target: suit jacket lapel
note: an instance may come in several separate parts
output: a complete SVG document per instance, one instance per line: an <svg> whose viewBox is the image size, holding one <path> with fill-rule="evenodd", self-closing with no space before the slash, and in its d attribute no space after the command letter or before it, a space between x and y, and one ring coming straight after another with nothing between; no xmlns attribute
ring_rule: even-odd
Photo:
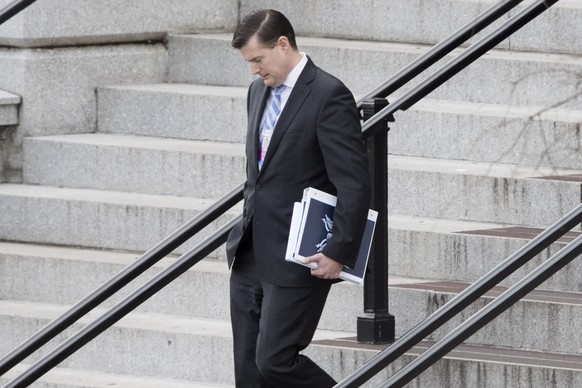
<svg viewBox="0 0 582 388"><path fill-rule="evenodd" d="M311 90L309 84L315 76L316 68L312 61L308 57L308 61L304 69L299 77L279 118L275 127L263 164L261 171L264 171L276 150L284 134L300 109Z"/></svg>

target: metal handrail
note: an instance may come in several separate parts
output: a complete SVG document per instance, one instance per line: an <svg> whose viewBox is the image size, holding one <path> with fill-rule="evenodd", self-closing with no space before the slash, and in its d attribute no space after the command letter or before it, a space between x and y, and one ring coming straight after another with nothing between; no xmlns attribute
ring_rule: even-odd
<svg viewBox="0 0 582 388"><path fill-rule="evenodd" d="M5 373L90 311L114 294L177 248L228 210L242 199L243 182L205 210L200 213L141 256L135 261L79 302L0 359L0 375Z"/></svg>
<svg viewBox="0 0 582 388"><path fill-rule="evenodd" d="M219 200L215 205L189 222L143 255L135 262L78 303L69 310L14 349L0 360L0 374L4 373L23 360L95 307L101 303L138 276L210 222L214 220L214 215L219 216L216 207L223 200ZM460 44L501 16L501 12L506 12L524 0L508 0L492 7L459 29L377 88L366 94L364 98L385 96L407 82L415 75L420 73L453 49L453 45ZM8 15L13 16L36 0L22 0L12 2L0 11L0 15ZM229 198L226 207L236 198L242 198L242 183L222 198Z"/></svg>
<svg viewBox="0 0 582 388"><path fill-rule="evenodd" d="M16 388L25 387L32 383L100 334L162 289L212 252L221 246L227 239L229 233L233 226L243 218L240 214L221 227L200 243L185 253L175 262L156 275L96 319L62 343L35 363L29 368L2 388Z"/></svg>
<svg viewBox="0 0 582 388"><path fill-rule="evenodd" d="M226 239L228 232L240 216L221 228L202 243L181 257L179 261L162 272L117 304L102 316L56 348L15 379L11 381L7 387L17 387L25 383L32 382L105 330L122 317L176 278L201 259L207 254L222 244ZM400 109L405 110L421 99L493 47L559 0L538 1L507 21L503 26L471 46L461 55L398 99L392 104L364 123L362 129L366 137L374 135L369 129L374 127L376 123ZM238 203L242 198L242 187L240 186L230 192L236 197ZM421 63L426 64L430 63L434 58L432 54L425 57ZM443 50L449 49L449 44L443 44ZM387 89L383 87L381 92L385 93ZM419 62L414 66L421 66ZM411 75L415 71L409 70Z"/></svg>
<svg viewBox="0 0 582 388"><path fill-rule="evenodd" d="M550 277L565 266L582 253L582 236L579 236L533 271L492 301L423 353L392 376L380 388L401 388L472 335L540 285Z"/></svg>
<svg viewBox="0 0 582 388"><path fill-rule="evenodd" d="M335 388L354 388L360 386L397 359L468 306L524 265L573 228L582 223L582 203L541 233L474 283L468 287L435 312L402 336L394 343L377 354L355 372L337 384Z"/></svg>
<svg viewBox="0 0 582 388"><path fill-rule="evenodd" d="M405 93L364 123L362 129L366 138L374 135L375 124L391 116L398 110L406 110L433 91L438 87L514 33L522 27L545 11L560 0L537 0L520 11L494 30L467 48L459 55L436 71L417 85Z"/></svg>
<svg viewBox="0 0 582 388"><path fill-rule="evenodd" d="M365 100L378 97L385 98L400 88L441 59L479 32L504 15L524 0L504 0L494 5L461 27L444 39L385 81L359 98L357 102L359 108Z"/></svg>
<svg viewBox="0 0 582 388"><path fill-rule="evenodd" d="M7 4L2 8L0 8L0 25L14 16L35 2L37 0L14 0Z"/></svg>

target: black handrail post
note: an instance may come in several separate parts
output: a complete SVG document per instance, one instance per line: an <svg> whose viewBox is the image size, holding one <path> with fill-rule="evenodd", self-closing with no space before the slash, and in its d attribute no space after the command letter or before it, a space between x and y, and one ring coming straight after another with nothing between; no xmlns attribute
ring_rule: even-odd
<svg viewBox="0 0 582 388"><path fill-rule="evenodd" d="M394 121L391 115L388 119L380 121L374 131L375 135L369 138L367 142L369 160L370 175L372 179L372 190L371 207L378 212L378 216L367 272L364 283L364 315L357 317L357 340L362 343L381 344L393 342L395 337L395 317L389 314L388 303L388 194L387 143L388 121ZM364 121L368 119L388 105L388 100L380 98L364 100L362 107Z"/></svg>

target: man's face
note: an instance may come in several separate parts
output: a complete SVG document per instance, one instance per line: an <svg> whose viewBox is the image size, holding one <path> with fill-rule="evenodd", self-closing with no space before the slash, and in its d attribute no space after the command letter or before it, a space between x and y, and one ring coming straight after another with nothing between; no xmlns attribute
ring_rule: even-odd
<svg viewBox="0 0 582 388"><path fill-rule="evenodd" d="M253 75L259 75L267 86L276 87L283 83L289 73L287 59L288 43L285 37L280 38L274 47L267 47L263 45L257 40L255 35L240 50L242 56L248 62Z"/></svg>

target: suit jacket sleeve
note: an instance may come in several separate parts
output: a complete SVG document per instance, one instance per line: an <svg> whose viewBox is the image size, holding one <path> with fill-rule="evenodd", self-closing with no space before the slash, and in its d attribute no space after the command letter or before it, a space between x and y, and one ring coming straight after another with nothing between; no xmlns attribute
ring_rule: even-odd
<svg viewBox="0 0 582 388"><path fill-rule="evenodd" d="M355 102L351 93L342 83L337 83L327 91L320 109L317 130L317 137L324 161L328 177L336 190L337 204L334 213L333 236L322 252L327 256L349 267L353 267L356 261L370 203L370 183L366 147L363 141L360 122Z"/></svg>

